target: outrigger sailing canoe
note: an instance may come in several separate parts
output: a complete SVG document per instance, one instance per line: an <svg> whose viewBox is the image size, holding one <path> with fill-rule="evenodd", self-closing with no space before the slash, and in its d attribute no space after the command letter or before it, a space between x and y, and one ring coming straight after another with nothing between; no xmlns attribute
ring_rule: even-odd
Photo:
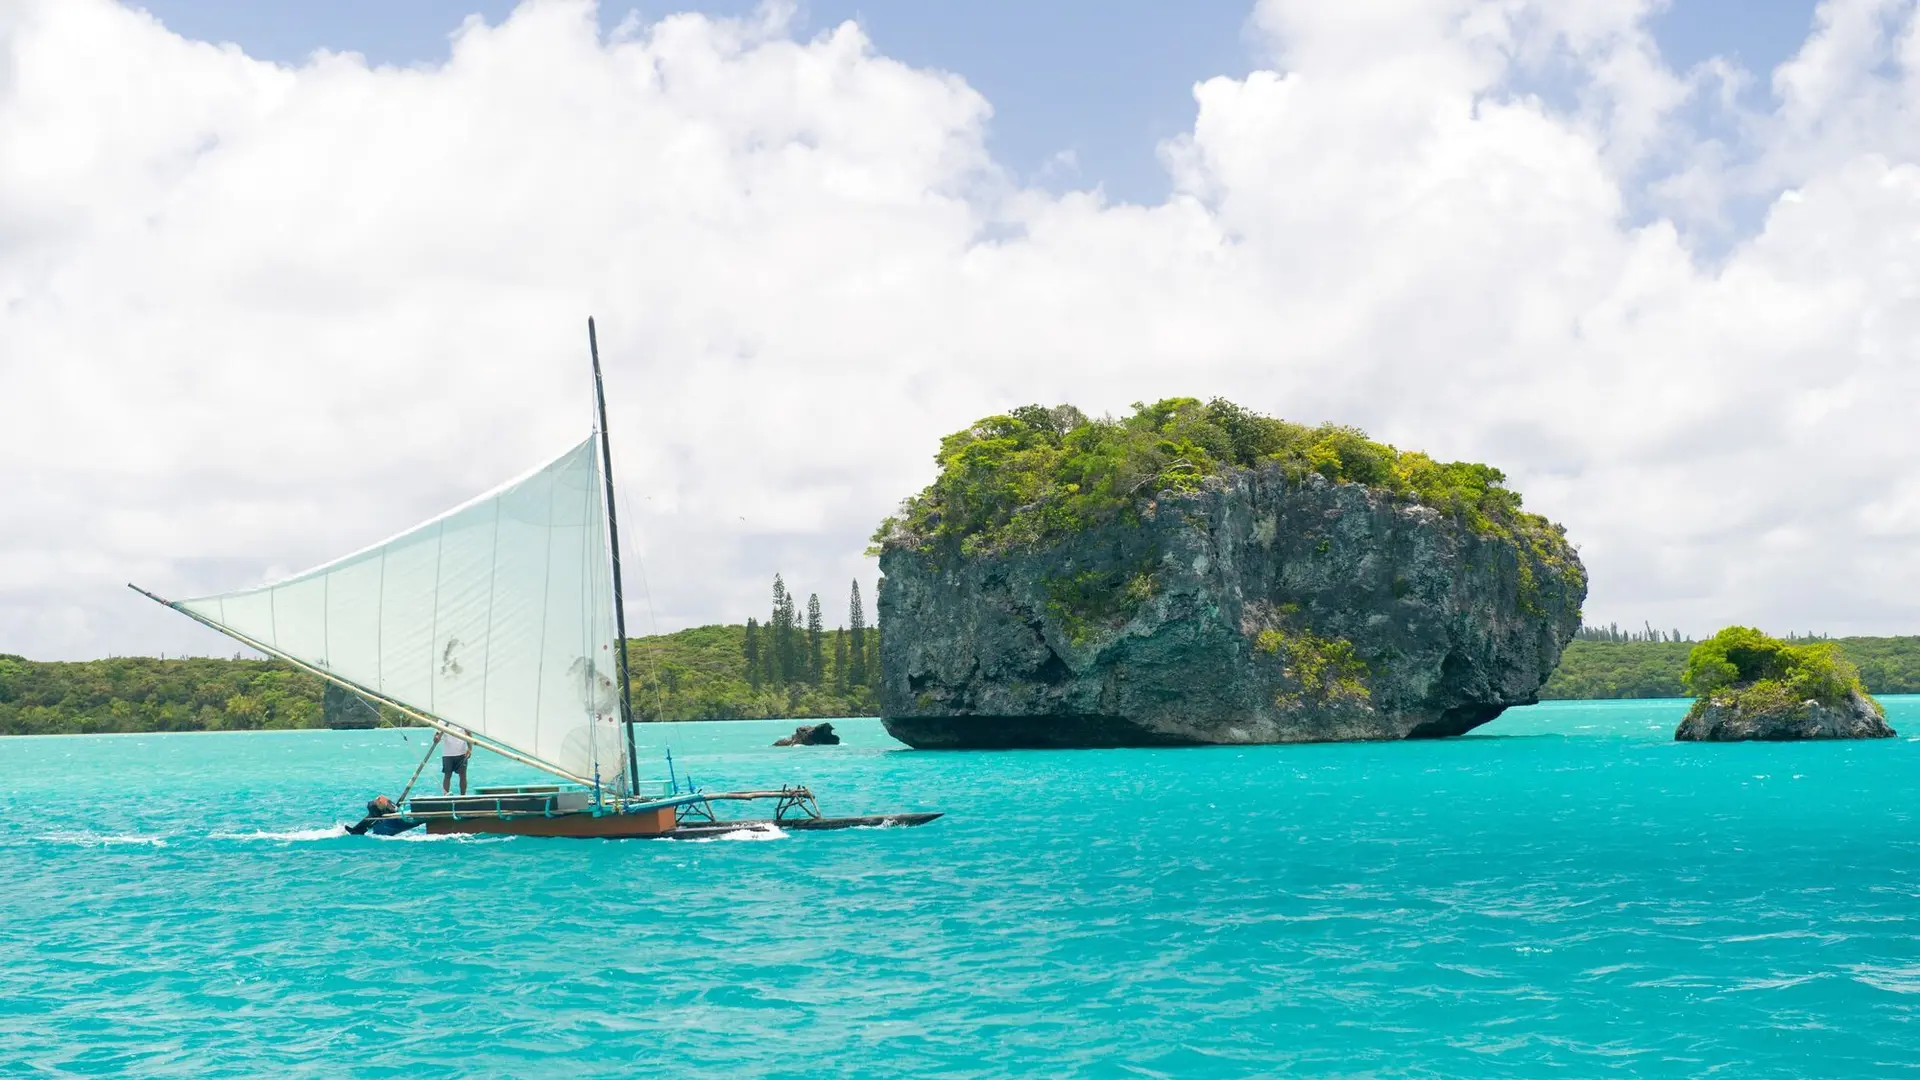
<svg viewBox="0 0 1920 1080"><path fill-rule="evenodd" d="M398 536L270 585L170 602L134 585L135 590L245 644L477 746L554 775L560 783L476 790L470 795L433 795L382 803L358 829L386 834L424 825L429 832L611 838L704 836L760 824L807 830L925 823L939 813L824 818L807 787L708 793L676 774L669 755L667 781L641 781L628 679L618 534L605 406L593 321L588 320L596 409L593 434L550 462ZM771 817L727 821L719 806L760 801L773 803Z"/></svg>

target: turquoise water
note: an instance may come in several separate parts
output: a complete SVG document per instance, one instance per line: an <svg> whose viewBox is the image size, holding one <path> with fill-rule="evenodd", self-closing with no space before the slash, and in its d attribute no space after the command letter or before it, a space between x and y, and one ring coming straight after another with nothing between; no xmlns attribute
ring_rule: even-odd
<svg viewBox="0 0 1920 1080"><path fill-rule="evenodd" d="M1191 1077L1866 1077L1920 1072L1920 827L1912 810L1920 742L1703 746L1669 742L1682 702L1556 703L1517 711L1467 738L1421 743L1134 751L921 754L898 747L871 721L845 721L846 746L791 750L766 746L792 723L672 725L661 730L706 786L810 782L830 814L940 808L950 815L928 827L695 843L469 838L362 840L331 833L369 793L397 788L425 745L392 731L0 739L0 1073L212 1077L692 1076ZM1920 699L1888 699L1894 726L1920 737ZM476 758L477 781L514 775Z"/></svg>

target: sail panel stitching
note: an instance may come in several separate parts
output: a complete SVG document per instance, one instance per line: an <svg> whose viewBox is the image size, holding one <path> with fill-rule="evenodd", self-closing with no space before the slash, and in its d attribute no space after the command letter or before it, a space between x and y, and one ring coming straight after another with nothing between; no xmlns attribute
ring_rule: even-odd
<svg viewBox="0 0 1920 1080"><path fill-rule="evenodd" d="M481 714L481 726L485 729L488 713L488 688L490 677L491 638L497 582L499 525L500 517L500 501L496 500L494 504L495 511L490 552L490 566L486 628L483 640Z"/></svg>

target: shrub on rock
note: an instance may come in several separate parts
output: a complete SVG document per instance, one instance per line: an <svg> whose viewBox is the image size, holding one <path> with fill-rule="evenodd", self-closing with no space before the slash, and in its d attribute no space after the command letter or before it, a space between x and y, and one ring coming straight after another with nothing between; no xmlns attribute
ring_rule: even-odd
<svg viewBox="0 0 1920 1080"><path fill-rule="evenodd" d="M1856 667L1831 642L1799 643L1783 641L1751 627L1729 626L1692 649L1682 675L1683 683L1697 698L1675 734L1680 741L1776 741L1816 739L1892 737L1895 733L1885 721L1883 708L1865 690Z"/></svg>

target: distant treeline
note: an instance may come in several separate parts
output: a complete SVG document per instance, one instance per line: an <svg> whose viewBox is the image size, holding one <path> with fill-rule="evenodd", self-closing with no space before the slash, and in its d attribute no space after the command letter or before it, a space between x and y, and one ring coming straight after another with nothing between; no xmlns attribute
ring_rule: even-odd
<svg viewBox="0 0 1920 1080"><path fill-rule="evenodd" d="M1643 642L1657 643L1691 641L1678 630L1664 631L1653 628L1650 623L1645 623L1643 630L1621 629L1616 622L1607 626L1584 625L1576 632L1575 641L1616 643Z"/></svg>
<svg viewBox="0 0 1920 1080"><path fill-rule="evenodd" d="M861 716L877 714L878 631L867 626L857 582L850 593L847 628L826 630L817 595L810 597L803 616L782 580L776 575L772 610L768 622L711 626L627 641L635 717L651 720ZM128 657L78 662L38 662L0 653L0 734L102 733L320 728L333 724L365 726L367 709L336 693L328 704L323 680L277 660ZM401 726L409 721L394 709L380 708L378 723Z"/></svg>
<svg viewBox="0 0 1920 1080"><path fill-rule="evenodd" d="M1679 677L1693 643L1686 641L1638 639L1611 641L1581 637L1569 644L1555 673L1540 693L1546 699L1600 699L1686 697ZM1832 640L1861 671L1862 682L1874 694L1920 693L1920 637L1850 637L1829 639L1795 636L1791 640Z"/></svg>
<svg viewBox="0 0 1920 1080"><path fill-rule="evenodd" d="M1586 642L1627 643L1693 643L1693 639L1677 629L1665 631L1652 627L1650 622L1645 622L1642 630L1622 629L1617 622L1606 626L1584 625L1576 632L1574 640ZM1790 633L1778 637L1790 642L1803 641L1822 641L1831 639L1819 634L1803 635Z"/></svg>
<svg viewBox="0 0 1920 1080"><path fill-rule="evenodd" d="M238 659L128 657L71 663L35 662L0 653L0 734L31 734L278 729L323 726L322 680L276 661Z"/></svg>
<svg viewBox="0 0 1920 1080"><path fill-rule="evenodd" d="M847 629L815 629L813 618L798 618L782 583L770 624L707 626L628 642L634 706L638 718L675 720L876 715L877 711L878 630L866 627L854 601ZM326 726L322 681L282 662L244 659L132 657L80 662L36 662L0 653L0 734L286 729ZM1683 697L1680 675L1692 643L1667 640L1597 641L1579 638L1570 644L1541 697L1551 699L1591 699ZM1857 637L1832 639L1860 670L1866 687L1875 694L1920 693L1920 637ZM380 723L404 724L401 714L382 708Z"/></svg>

